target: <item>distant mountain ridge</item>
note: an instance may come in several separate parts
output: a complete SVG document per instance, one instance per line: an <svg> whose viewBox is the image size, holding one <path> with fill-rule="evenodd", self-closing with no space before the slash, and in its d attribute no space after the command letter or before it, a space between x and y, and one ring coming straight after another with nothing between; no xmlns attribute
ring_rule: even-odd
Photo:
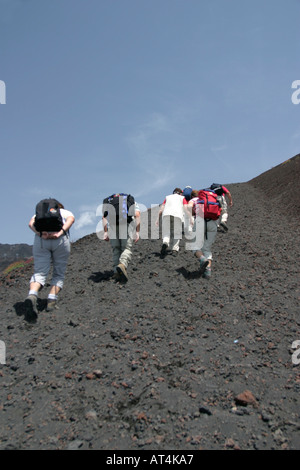
<svg viewBox="0 0 300 470"><path fill-rule="evenodd" d="M25 244L0 244L0 272L4 271L9 265L15 262L28 259L32 257L32 246Z"/></svg>

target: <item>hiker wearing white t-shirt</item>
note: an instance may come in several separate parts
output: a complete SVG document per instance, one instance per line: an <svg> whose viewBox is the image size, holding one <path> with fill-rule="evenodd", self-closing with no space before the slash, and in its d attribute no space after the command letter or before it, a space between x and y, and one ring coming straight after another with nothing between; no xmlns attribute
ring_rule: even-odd
<svg viewBox="0 0 300 470"><path fill-rule="evenodd" d="M158 227L160 216L162 216L162 234L163 242L161 250L161 256L163 257L169 247L174 253L178 253L179 249L180 240L182 237L182 223L184 219L184 215L188 214L187 209L187 202L182 194L182 190L179 188L175 188L173 194L167 195L160 208L156 224Z"/></svg>

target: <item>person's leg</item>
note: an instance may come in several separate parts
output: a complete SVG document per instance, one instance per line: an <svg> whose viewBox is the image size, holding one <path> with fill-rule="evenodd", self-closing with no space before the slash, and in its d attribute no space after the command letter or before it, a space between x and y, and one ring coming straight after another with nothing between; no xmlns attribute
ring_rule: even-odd
<svg viewBox="0 0 300 470"><path fill-rule="evenodd" d="M34 281L35 282L30 282L30 288L28 296L29 295L35 295L37 296L39 291L42 287L42 284L38 282Z"/></svg>
<svg viewBox="0 0 300 470"><path fill-rule="evenodd" d="M206 268L204 273L204 277L210 277L211 273L211 268L213 256L212 253L212 246L215 240L217 233L217 221L212 220L208 220L210 221L207 221L207 228L203 246L202 248L202 252L203 256L208 262L207 268Z"/></svg>
<svg viewBox="0 0 300 470"><path fill-rule="evenodd" d="M182 222L180 218L176 217L172 217L171 220L171 232L172 236L170 244L172 251L177 252L179 251L180 239L181 241L182 235Z"/></svg>
<svg viewBox="0 0 300 470"><path fill-rule="evenodd" d="M212 246L215 240L217 233L217 221L212 220L208 220L210 221L207 221L207 227L206 234L204 238L204 243L202 249L203 254L205 258L209 260L211 265L212 255Z"/></svg>
<svg viewBox="0 0 300 470"><path fill-rule="evenodd" d="M33 247L34 269L34 273L30 280L30 290L35 291L37 294L41 287L43 287L45 283L50 270L51 264L51 253L49 240L44 240L37 236L36 235Z"/></svg>
<svg viewBox="0 0 300 470"><path fill-rule="evenodd" d="M122 252L121 247L121 243L119 239L117 238L112 238L114 239L110 239L110 243L112 248L113 269L115 274L117 271L117 265L118 267L120 257Z"/></svg>
<svg viewBox="0 0 300 470"><path fill-rule="evenodd" d="M227 223L228 219L228 209L227 202L225 196L222 196L222 200L221 204L222 206L222 210L221 215L219 221L219 225L223 227L226 232L228 229Z"/></svg>
<svg viewBox="0 0 300 470"><path fill-rule="evenodd" d="M51 283L51 287L48 295L47 310L55 308L57 302L58 294L63 287L64 283L65 274L70 253L71 247L69 239L66 235L56 240L52 240L52 250L53 272Z"/></svg>
<svg viewBox="0 0 300 470"><path fill-rule="evenodd" d="M200 263L200 266L199 275L203 275L209 266L210 261L206 259L202 251L203 250L197 250L193 252Z"/></svg>
<svg viewBox="0 0 300 470"><path fill-rule="evenodd" d="M202 274L209 263L209 262L205 257L203 253L203 247L206 234L206 222L202 216L203 215L198 215L195 219L193 227L193 234L195 234L195 238L191 246L193 248L193 252L195 256L200 263L200 273Z"/></svg>
<svg viewBox="0 0 300 470"><path fill-rule="evenodd" d="M170 216L163 216L162 219L162 236L163 242L161 250L161 256L164 256L168 247L170 243L170 236L171 224L171 220Z"/></svg>
<svg viewBox="0 0 300 470"><path fill-rule="evenodd" d="M129 237L127 240L121 240L121 248L122 252L119 261L127 268L132 257L132 253L133 239Z"/></svg>
<svg viewBox="0 0 300 470"><path fill-rule="evenodd" d="M51 264L51 253L49 250L49 245L48 240L42 240L40 237L36 236L34 242L33 248L34 268L34 273L30 280L30 285L28 295L25 301L26 310L28 314L37 314L37 302L38 294L40 290L44 285L47 277L49 273Z"/></svg>
<svg viewBox="0 0 300 470"><path fill-rule="evenodd" d="M126 280L128 279L127 269L132 257L132 252L133 240L130 236L126 239L122 239L120 240L121 244L121 255L119 259L119 263L117 267L117 270L122 277Z"/></svg>
<svg viewBox="0 0 300 470"><path fill-rule="evenodd" d="M171 217L169 216L163 216L162 219L162 234L163 244L165 244L168 246L169 246L170 240L171 222Z"/></svg>

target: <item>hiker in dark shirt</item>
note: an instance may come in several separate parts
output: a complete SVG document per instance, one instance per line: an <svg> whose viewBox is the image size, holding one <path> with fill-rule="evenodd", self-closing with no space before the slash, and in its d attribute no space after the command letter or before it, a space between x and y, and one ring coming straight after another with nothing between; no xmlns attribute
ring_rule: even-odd
<svg viewBox="0 0 300 470"><path fill-rule="evenodd" d="M110 241L113 254L113 266L114 272L113 276L116 281L128 281L128 276L127 269L132 257L133 242L138 242L140 235L140 209L132 196L124 194L116 194L106 198L103 202L103 214L102 221L104 232L104 241ZM126 213L126 219L123 224L120 217L112 204L113 198L118 198L120 202L122 198L126 198L126 203L132 197L132 204L127 207L128 211L128 216ZM124 207L124 203L120 203L120 207Z"/></svg>

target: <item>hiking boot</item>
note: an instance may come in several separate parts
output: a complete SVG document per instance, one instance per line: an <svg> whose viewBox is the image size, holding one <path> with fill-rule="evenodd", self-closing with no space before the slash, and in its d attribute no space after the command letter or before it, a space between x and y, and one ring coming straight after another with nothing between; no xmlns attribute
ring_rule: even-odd
<svg viewBox="0 0 300 470"><path fill-rule="evenodd" d="M127 281L128 279L128 277L127 272L125 267L121 262L117 267L116 269L120 276L120 279L123 280Z"/></svg>
<svg viewBox="0 0 300 470"><path fill-rule="evenodd" d="M204 274L206 270L209 263L209 261L204 258L205 259L200 259L200 267L199 274L202 275Z"/></svg>
<svg viewBox="0 0 300 470"><path fill-rule="evenodd" d="M37 296L35 295L29 295L25 300L24 304L25 306L26 312L28 315L29 316L37 316L38 312L37 307Z"/></svg>
<svg viewBox="0 0 300 470"><path fill-rule="evenodd" d="M163 243L161 250L161 257L164 257L165 256L168 245L165 243Z"/></svg>
<svg viewBox="0 0 300 470"><path fill-rule="evenodd" d="M225 222L221 222L220 225L225 231L226 233L228 230L228 228L226 223Z"/></svg>
<svg viewBox="0 0 300 470"><path fill-rule="evenodd" d="M120 273L119 272L115 272L112 277L115 281L120 281L121 277Z"/></svg>
<svg viewBox="0 0 300 470"><path fill-rule="evenodd" d="M46 310L49 312L53 311L53 310L57 309L57 300L52 299L48 299L47 302L47 306Z"/></svg>
<svg viewBox="0 0 300 470"><path fill-rule="evenodd" d="M211 267L207 268L206 268L202 276L202 277L206 279L210 279L211 275Z"/></svg>

